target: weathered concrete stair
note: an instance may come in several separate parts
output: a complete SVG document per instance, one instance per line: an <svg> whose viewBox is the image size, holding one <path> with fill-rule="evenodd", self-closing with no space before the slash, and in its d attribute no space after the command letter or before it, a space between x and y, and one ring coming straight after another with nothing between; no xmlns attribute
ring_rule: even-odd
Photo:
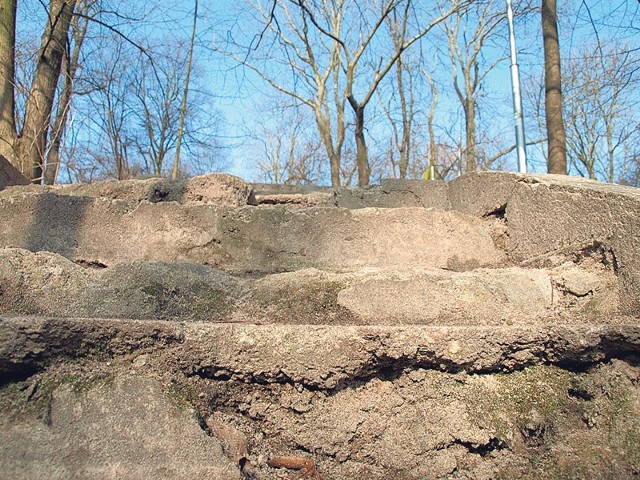
<svg viewBox="0 0 640 480"><path fill-rule="evenodd" d="M244 183L227 175L178 183L157 180L54 188L13 187L0 192L0 377L9 403L0 403L0 411L15 412L49 398L49 439L61 440L69 454L57 457L24 436L29 429L41 430L38 415L2 423L0 467L14 478L115 477L130 469L135 478L278 478L266 459L277 455L315 456L319 470L302 472L317 478L553 478L578 467L576 440L596 450L620 448L613 461L601 458L586 467L585 479L614 470L618 478L633 477L640 454L631 440L639 427L640 195L634 190L550 176L473 174L450 183L386 182L377 190L271 191L262 185L256 196ZM69 439L97 419L71 414L81 407L108 409L93 393L97 387L111 399L114 391L153 391L158 415L175 418L171 405L162 402L162 388L190 404L210 437L205 442L181 420L182 430L160 430L157 448L167 457L158 464L146 450L129 455L123 428L106 420L107 443L117 446L118 459L107 450L85 446L95 459L82 462L71 453L79 447ZM38 470L36 460L17 460L25 452L41 452L55 471ZM172 447L188 437L190 457ZM78 396L69 395L62 379L72 377ZM597 429L589 414L610 415ZM552 448L571 452L561 457L546 454ZM622 403L633 414L611 413ZM201 460L209 456L216 465L207 470ZM74 427L65 431L63 419L72 418ZM144 441L143 425L131 428ZM536 464L552 472L544 477ZM133 409L131 419L146 415Z"/></svg>

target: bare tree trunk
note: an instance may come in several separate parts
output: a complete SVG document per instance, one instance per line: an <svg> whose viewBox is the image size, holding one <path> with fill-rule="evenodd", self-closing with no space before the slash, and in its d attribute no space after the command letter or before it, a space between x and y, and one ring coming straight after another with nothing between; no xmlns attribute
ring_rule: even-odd
<svg viewBox="0 0 640 480"><path fill-rule="evenodd" d="M404 180L407 174L411 152L411 138L413 119L413 96L410 92L412 102L408 105L404 86L403 71L405 67L401 57L397 63L396 67L398 88L398 96L400 100L402 119L402 137L400 141L399 150L400 157L399 166L399 177ZM409 87L411 93L413 88L411 80L411 73L409 73Z"/></svg>
<svg viewBox="0 0 640 480"><path fill-rule="evenodd" d="M613 134L613 126L612 122L608 122L607 127L607 143L608 169L608 183L615 183L615 159L614 155Z"/></svg>
<svg viewBox="0 0 640 480"><path fill-rule="evenodd" d="M56 89L61 70L62 60L66 47L69 28L75 5L75 0L51 0L49 15L39 52L37 66L27 103L23 130L19 146L19 162L23 173L34 182L39 182L42 177L44 159L47 140Z"/></svg>
<svg viewBox="0 0 640 480"><path fill-rule="evenodd" d="M345 104L341 89L339 88L340 84L340 77L341 65L339 61L338 45L334 43L334 50L332 51L333 103L336 112L335 119L335 141L331 141L330 170L331 170L332 186L340 186L342 183L342 156L343 148L346 136L345 115Z"/></svg>
<svg viewBox="0 0 640 480"><path fill-rule="evenodd" d="M332 186L341 186L340 170L341 162L340 154L335 150L328 119L324 117L317 106L314 109L315 117L321 141L324 146L330 161L331 181Z"/></svg>
<svg viewBox="0 0 640 480"><path fill-rule="evenodd" d="M548 173L567 174L566 147L566 137L562 113L562 101L560 54L557 20L556 0L542 0L541 12L545 63L545 98L546 124L548 140Z"/></svg>
<svg viewBox="0 0 640 480"><path fill-rule="evenodd" d="M341 160L339 156L335 154L331 154L329 160L330 160L331 182L332 186L340 186L341 184L340 172Z"/></svg>
<svg viewBox="0 0 640 480"><path fill-rule="evenodd" d="M356 163L358 170L358 186L361 187L369 185L370 177L370 168L368 158L368 152L365 140L364 129L364 114L365 107L357 103L353 96L349 96L348 100L355 114L355 119L356 159Z"/></svg>
<svg viewBox="0 0 640 480"><path fill-rule="evenodd" d="M464 93L458 85L456 76L454 76L454 89L463 108L465 127L465 163L464 168L466 172L473 172L477 170L476 145L475 99L477 89L479 84L477 80L477 74L472 82L470 75L466 72L470 69L463 70L464 75Z"/></svg>
<svg viewBox="0 0 640 480"><path fill-rule="evenodd" d="M196 31L197 24L198 4L198 0L195 0L195 5L193 19L192 31L190 41L185 84L180 113L180 120L178 132L175 158L172 173L172 179L174 180L178 179L179 169L180 153L181 149L187 105L187 99L189 88L189 84L192 66L193 55Z"/></svg>
<svg viewBox="0 0 640 480"><path fill-rule="evenodd" d="M73 51L69 57L66 53L63 62L66 58L65 66L64 83L58 101L58 105L50 139L44 176L44 183L48 185L55 184L60 166L60 150L65 129L70 110L71 99L73 94L73 85L76 73L79 63L79 55L86 33L89 21L85 18L81 19L82 24L79 23L81 17L75 17L73 23L75 45ZM88 5L85 1L82 13L86 14L88 9Z"/></svg>
<svg viewBox="0 0 640 480"><path fill-rule="evenodd" d="M15 120L14 82L15 74L15 39L16 11L17 5L16 0L0 0L0 154L17 166L17 158L15 150L17 135Z"/></svg>
<svg viewBox="0 0 640 480"><path fill-rule="evenodd" d="M129 178L129 171L128 164L126 147L120 139L119 134L115 134L114 143L114 148L116 168L116 180L124 180Z"/></svg>
<svg viewBox="0 0 640 480"><path fill-rule="evenodd" d="M476 133L475 110L475 102L472 97L468 97L464 106L465 120L466 146L466 172L473 172L477 170L476 147Z"/></svg>
<svg viewBox="0 0 640 480"><path fill-rule="evenodd" d="M44 174L44 182L47 186L55 184L60 164L60 151L64 129L68 116L70 105L72 84L71 75L71 67L68 60L67 62L64 83L59 97L57 111L51 134L51 138L48 151L46 155L46 166Z"/></svg>
<svg viewBox="0 0 640 480"><path fill-rule="evenodd" d="M442 179L441 175L438 171L438 158L437 145L434 124L436 110L439 99L439 92L436 84L431 74L426 71L422 68L422 72L429 84L432 96L429 112L427 116L427 123L429 138L429 162L426 171L431 172L433 167L434 177Z"/></svg>

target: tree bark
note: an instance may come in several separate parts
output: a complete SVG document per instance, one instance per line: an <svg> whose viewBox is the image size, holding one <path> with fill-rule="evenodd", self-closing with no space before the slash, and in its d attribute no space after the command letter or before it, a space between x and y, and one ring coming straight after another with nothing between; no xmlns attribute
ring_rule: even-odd
<svg viewBox="0 0 640 480"><path fill-rule="evenodd" d="M60 150L62 143L63 134L68 116L70 105L72 90L72 70L70 65L68 64L66 69L64 83L58 101L57 111L53 125L50 143L46 158L46 167L44 173L44 182L47 186L55 184L60 164Z"/></svg>
<svg viewBox="0 0 640 480"><path fill-rule="evenodd" d="M397 60L396 73L398 88L397 92L400 102L402 117L402 137L400 141L399 150L400 157L399 166L399 176L402 180L406 178L409 165L409 161L411 153L411 138L413 118L413 101L408 107L404 86L403 71L405 67L401 57ZM410 89L412 87L411 80L409 76Z"/></svg>
<svg viewBox="0 0 640 480"><path fill-rule="evenodd" d="M65 68L63 84L60 94L47 154L46 165L44 176L44 183L48 185L56 184L57 176L60 166L60 150L69 115L75 75L79 65L79 56L88 26L88 21L86 17L76 16L72 21L71 30L73 31L74 43L74 48L70 55L66 54L62 59L65 64ZM83 2L81 11L77 13L87 16L88 12L88 2Z"/></svg>
<svg viewBox="0 0 640 480"><path fill-rule="evenodd" d="M17 135L15 120L14 82L15 74L15 41L16 9L17 5L16 0L0 0L0 154L10 161L13 165L17 167L17 158L15 150Z"/></svg>
<svg viewBox="0 0 640 480"><path fill-rule="evenodd" d="M468 96L464 105L465 121L466 145L466 172L473 172L477 170L476 147L476 133L475 110L475 101L473 96Z"/></svg>
<svg viewBox="0 0 640 480"><path fill-rule="evenodd" d="M20 141L18 154L22 172L35 183L41 182L47 141L56 89L61 71L62 59L66 48L69 29L76 1L51 0L48 19L38 56L38 61L34 78L27 103L23 131Z"/></svg>
<svg viewBox="0 0 640 480"><path fill-rule="evenodd" d="M427 167L427 171L431 172L431 167L433 167L434 176L438 177L442 180L443 179L441 175L438 171L438 158L437 145L434 124L434 120L437 106L439 99L439 92L436 84L431 75L424 73L430 86L432 97L429 112L427 118L427 122L429 137L429 163Z"/></svg>
<svg viewBox="0 0 640 480"><path fill-rule="evenodd" d="M331 134L331 129L328 119L323 115L320 107L316 106L314 109L315 118L321 141L324 146L330 161L331 181L332 186L336 187L341 185L341 180L340 171L341 161L340 154L336 152Z"/></svg>
<svg viewBox="0 0 640 480"><path fill-rule="evenodd" d="M370 179L370 168L368 158L368 152L365 140L364 129L365 111L365 107L357 103L353 96L349 96L348 100L355 114L356 162L358 170L358 186L363 187L369 185Z"/></svg>
<svg viewBox="0 0 640 480"><path fill-rule="evenodd" d="M176 150L174 163L172 171L172 179L177 180L179 173L179 166L182 141L184 130L184 126L187 107L187 98L189 90L189 84L192 66L193 54L197 24L198 4L198 0L195 0L195 6L194 10L192 30L189 47L185 84L180 113L179 129L178 129Z"/></svg>
<svg viewBox="0 0 640 480"><path fill-rule="evenodd" d="M341 162L341 158L337 154L333 153L329 157L330 162L331 180L331 185L335 187L337 186L341 186L340 168Z"/></svg>
<svg viewBox="0 0 640 480"><path fill-rule="evenodd" d="M548 141L548 173L561 174L567 174L566 147L566 137L562 113L563 102L562 98L560 54L557 20L556 0L542 0L542 6L541 11L545 66L545 100L546 122Z"/></svg>

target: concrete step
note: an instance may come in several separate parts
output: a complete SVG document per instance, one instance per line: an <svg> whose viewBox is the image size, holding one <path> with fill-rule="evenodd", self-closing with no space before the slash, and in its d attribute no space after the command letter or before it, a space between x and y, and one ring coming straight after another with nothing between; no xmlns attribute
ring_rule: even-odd
<svg viewBox="0 0 640 480"><path fill-rule="evenodd" d="M621 309L616 274L596 258L588 257L578 263L566 262L553 268L483 268L460 272L419 267L391 268L367 268L341 273L312 269L261 276L234 276L206 265L170 262L146 262L120 263L110 267L79 265L57 254L9 248L0 251L0 315L48 315L62 317L163 319L167 320L252 323L389 325L406 324L441 325L503 325L545 323L606 323Z"/></svg>
<svg viewBox="0 0 640 480"><path fill-rule="evenodd" d="M330 207L291 209L284 206L262 207L219 207L208 205L183 205L176 202L155 203L60 195L54 193L22 194L0 196L0 245L57 253L78 262L107 265L138 260L199 263L212 265L231 272L280 272L312 267L332 270L351 269L366 266L409 266L414 265L461 270L499 264L504 258L480 220L460 213L413 208L352 210Z"/></svg>
<svg viewBox="0 0 640 480"><path fill-rule="evenodd" d="M260 325L205 323L184 324L174 322L101 319L67 319L47 317L0 318L0 376L5 379L33 373L59 361L99 356L104 358L145 354L146 363L165 362L157 368L168 370L180 370L183 374L237 382L256 382L301 384L309 388L328 390L339 389L341 385L418 368L471 373L512 372L533 365L558 365L578 368L613 358L636 358L640 347L640 327L632 318L619 318L609 324L486 326L432 326L414 325L396 326Z"/></svg>
<svg viewBox="0 0 640 480"><path fill-rule="evenodd" d="M563 176L485 172L463 176L450 183L388 180L380 187L361 189L287 190L287 195L335 195L334 205L349 207L293 208L286 206L241 206L253 202L251 188L239 179L225 175L203 176L183 183L158 179L59 187L10 187L0 191L0 245L58 253L85 265L105 265L142 260L209 264L233 273L270 273L310 268L329 270L352 270L365 267L430 267L466 270L486 266L519 265L545 267L598 251L607 256L617 275L625 313L640 314L639 246L637 233L640 223L639 190ZM368 205L393 208L366 209ZM357 205L344 200L357 197ZM258 188L263 195L271 189Z"/></svg>
<svg viewBox="0 0 640 480"><path fill-rule="evenodd" d="M0 465L3 478L15 480L60 480L73 478L110 479L123 478L139 480L148 479L200 479L241 480L238 466L224 455L220 443L213 440L198 424L193 410L181 408L164 393L160 382L145 376L116 375L100 380L84 378L86 389L72 383L82 377L67 375L67 383L48 390L45 380L32 379L28 405L32 412L42 413L43 418L20 416L5 409L0 420ZM37 409L44 403L49 403L41 412Z"/></svg>
<svg viewBox="0 0 640 480"><path fill-rule="evenodd" d="M301 476L329 479L504 478L635 478L638 474L640 415L639 241L640 204L637 190L562 177L481 173L463 176L450 184L394 181L370 189L262 190L257 199L245 183L231 177L207 177L185 182L154 180L67 187L8 187L0 193L0 472L17 479L116 478L203 478L275 480L289 475L276 467L297 465Z"/></svg>

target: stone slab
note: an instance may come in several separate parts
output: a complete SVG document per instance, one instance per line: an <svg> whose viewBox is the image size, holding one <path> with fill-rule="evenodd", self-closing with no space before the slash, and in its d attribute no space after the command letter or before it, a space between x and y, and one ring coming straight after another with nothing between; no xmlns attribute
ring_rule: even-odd
<svg viewBox="0 0 640 480"><path fill-rule="evenodd" d="M251 186L238 177L222 173L213 173L180 180L173 180L155 177L146 179L114 180L108 180L87 184L63 184L52 186L31 186L25 189L14 189L13 193L21 192L35 194L44 194L49 193L61 196L100 198L104 199L154 203L163 202L176 202L182 204L208 204L232 207L257 204Z"/></svg>
<svg viewBox="0 0 640 480"><path fill-rule="evenodd" d="M621 296L625 312L632 315L640 315L640 206L640 189L604 183L577 177L557 175L514 174L502 172L484 172L462 176L449 184L449 196L452 208L467 214L482 217L494 216L504 222L506 235L504 245L507 256L516 264L537 265L548 265L568 259L589 255L593 250L601 250L618 275Z"/></svg>
<svg viewBox="0 0 640 480"><path fill-rule="evenodd" d="M186 374L251 383L300 383L312 388L332 390L350 382L369 379L382 374L416 367L452 372L482 373L515 371L532 365L588 365L612 358L633 358L640 347L640 327L632 321L608 325L427 326L368 326L200 324L179 324L162 322L92 319L60 319L41 317L21 317L0 319L0 379L43 368L56 361L92 355L98 347L103 354L143 351L149 353L156 351L164 357L164 368L179 368Z"/></svg>

